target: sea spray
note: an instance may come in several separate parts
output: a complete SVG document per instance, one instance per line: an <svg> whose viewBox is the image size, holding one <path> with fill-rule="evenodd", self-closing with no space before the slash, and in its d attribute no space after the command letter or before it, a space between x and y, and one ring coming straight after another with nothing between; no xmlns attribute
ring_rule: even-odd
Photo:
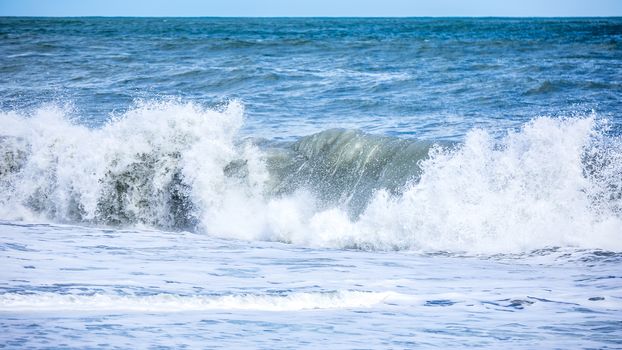
<svg viewBox="0 0 622 350"><path fill-rule="evenodd" d="M217 111L195 104L169 100L141 103L101 128L92 129L71 122L63 109L46 106L27 116L13 112L1 114L0 162L0 212L5 219L27 219L41 215L53 221L129 226L148 226L176 230L191 230L225 238L272 240L313 246L434 251L440 250L489 253L525 251L547 247L566 246L620 250L619 237L622 227L620 189L622 148L618 139L608 137L595 116L571 119L539 117L501 138L495 138L484 130L472 130L460 144L426 142L365 134L354 130L333 129L288 142L246 139L238 135L244 120L243 104L234 101Z"/></svg>
<svg viewBox="0 0 622 350"><path fill-rule="evenodd" d="M99 129L90 129L70 122L62 109L46 107L36 110L31 117L18 116L14 113L2 114L3 134L2 150L13 163L3 175L3 190L2 209L6 218L26 212L43 215L55 221L123 225L141 224L167 228L185 228L197 220L196 204L211 206L218 197L217 192L222 190L225 180L222 170L231 160L238 158L238 150L233 144L234 136L242 123L242 106L238 103L231 103L221 112L204 109L196 105L166 101L141 104ZM200 181L209 178L209 185Z"/></svg>
<svg viewBox="0 0 622 350"><path fill-rule="evenodd" d="M402 249L417 247L432 250L495 252L526 251L544 247L567 246L613 249L620 250L619 240L622 226L619 210L612 210L620 205L620 197L614 193L621 180L622 165L609 163L609 167L605 169L606 185L593 182L594 175L602 170L586 172L584 158L586 150L593 148L599 131L594 128L594 118L576 119L538 118L527 124L519 132L511 132L501 140L494 140L486 131L474 130L468 134L464 143L455 149L437 148L432 151L430 158L422 162L422 178L398 198L379 193L358 225L365 228L353 238L354 242L372 242L372 246ZM607 203L596 203L591 199L597 192L600 199L604 190L610 195ZM619 154L610 147L607 152Z"/></svg>

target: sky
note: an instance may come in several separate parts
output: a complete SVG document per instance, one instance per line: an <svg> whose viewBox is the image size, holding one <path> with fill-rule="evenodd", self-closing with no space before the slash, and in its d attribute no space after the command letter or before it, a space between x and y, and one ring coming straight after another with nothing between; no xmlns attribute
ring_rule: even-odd
<svg viewBox="0 0 622 350"><path fill-rule="evenodd" d="M0 16L206 16L279 17L338 16L356 17L413 16L496 16L524 17L591 16L622 16L622 0L427 0L280 0L104 0L0 0Z"/></svg>

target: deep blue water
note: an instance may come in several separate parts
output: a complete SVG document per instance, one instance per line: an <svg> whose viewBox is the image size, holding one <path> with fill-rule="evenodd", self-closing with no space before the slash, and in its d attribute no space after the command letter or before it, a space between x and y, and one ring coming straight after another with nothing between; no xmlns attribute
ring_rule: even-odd
<svg viewBox="0 0 622 350"><path fill-rule="evenodd" d="M622 346L622 18L373 18L0 18L0 348L238 348L291 349L413 348L614 349Z"/></svg>
<svg viewBox="0 0 622 350"><path fill-rule="evenodd" d="M334 126L347 126L384 134L456 139L475 126L499 130L519 125L536 116L585 114L592 111L616 119L620 114L622 63L622 22L621 18L523 19L489 18L323 19L135 18L1 18L0 23L0 89L2 109L34 108L44 102L71 103L80 119L89 124L100 125L113 112L125 111L135 99L149 99L173 96L209 105L216 105L232 99L242 100L247 108L248 127L269 138L299 136Z"/></svg>

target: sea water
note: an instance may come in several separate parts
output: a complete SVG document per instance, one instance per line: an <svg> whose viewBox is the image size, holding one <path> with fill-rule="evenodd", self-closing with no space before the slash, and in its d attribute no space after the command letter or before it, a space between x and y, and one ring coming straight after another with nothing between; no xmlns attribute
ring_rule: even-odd
<svg viewBox="0 0 622 350"><path fill-rule="evenodd" d="M622 21L618 18L528 19L388 19L67 18L0 18L0 347L9 348L463 348L621 348L622 341Z"/></svg>

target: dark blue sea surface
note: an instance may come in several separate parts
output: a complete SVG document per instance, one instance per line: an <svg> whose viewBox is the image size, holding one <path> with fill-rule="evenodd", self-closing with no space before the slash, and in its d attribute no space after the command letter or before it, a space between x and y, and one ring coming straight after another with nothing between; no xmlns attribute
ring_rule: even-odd
<svg viewBox="0 0 622 350"><path fill-rule="evenodd" d="M474 126L500 130L519 125L537 116L586 114L592 111L617 120L621 112L622 74L622 18L537 18L532 19L478 18L261 18L1 18L0 23L0 108L5 109L35 108L45 102L71 103L82 121L90 125L100 125L113 112L125 111L137 99L149 99L172 96L213 106L235 98L243 101L246 107L249 128L271 138L298 136L336 126L346 126L389 135L411 135L428 138L458 139Z"/></svg>
<svg viewBox="0 0 622 350"><path fill-rule="evenodd" d="M614 349L622 347L622 18L6 18L0 18L0 349L150 348L373 349L402 348Z"/></svg>

